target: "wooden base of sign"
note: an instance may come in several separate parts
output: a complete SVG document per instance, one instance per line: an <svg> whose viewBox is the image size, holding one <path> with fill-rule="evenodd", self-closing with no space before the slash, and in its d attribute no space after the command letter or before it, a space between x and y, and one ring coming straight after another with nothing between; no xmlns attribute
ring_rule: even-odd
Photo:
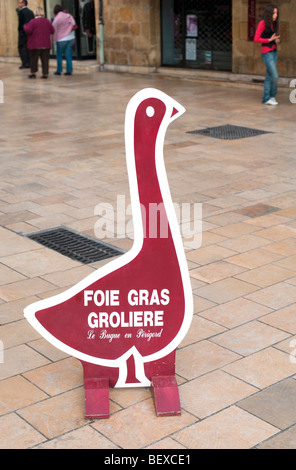
<svg viewBox="0 0 296 470"><path fill-rule="evenodd" d="M175 416L181 414L181 410L178 386L175 377L175 351L160 360L145 364L145 373L149 384L151 381L152 392L157 416ZM119 377L119 369L110 367L105 367L88 363L81 361L83 368L84 376L85 398L85 417L90 419L109 418L110 414L109 407L109 388L115 388ZM129 387L141 386L137 381L135 377L135 366L131 357L127 362L128 373L126 379L125 387Z"/></svg>
<svg viewBox="0 0 296 470"><path fill-rule="evenodd" d="M110 414L109 409L109 383L108 379L102 378L94 378L92 379L85 379L84 383L85 387L85 417L90 419L105 418L109 418Z"/></svg>
<svg viewBox="0 0 296 470"><path fill-rule="evenodd" d="M159 376L155 377L152 377L151 381L152 383L152 391L156 412L157 416L172 416L181 415L181 408L178 387L175 376Z"/></svg>

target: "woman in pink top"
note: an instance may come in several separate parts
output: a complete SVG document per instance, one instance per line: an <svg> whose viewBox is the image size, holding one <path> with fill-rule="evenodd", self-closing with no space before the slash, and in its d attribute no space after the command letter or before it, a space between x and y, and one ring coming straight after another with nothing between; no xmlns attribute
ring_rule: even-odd
<svg viewBox="0 0 296 470"><path fill-rule="evenodd" d="M278 104L275 98L277 91L278 78L277 65L277 46L280 37L277 33L278 15L278 8L273 5L268 5L264 11L263 18L259 23L255 34L254 41L262 44L261 51L261 56L266 68L266 73L264 85L264 91L262 101L264 104L271 105L276 105Z"/></svg>
<svg viewBox="0 0 296 470"><path fill-rule="evenodd" d="M57 66L57 70L54 75L61 75L62 71L62 61L63 55L65 52L66 62L66 73L63 75L71 75L73 70L72 63L72 49L74 44L76 23L73 17L69 14L63 11L62 6L56 5L53 11L55 16L53 24L55 30L54 37L54 41L56 44Z"/></svg>
<svg viewBox="0 0 296 470"><path fill-rule="evenodd" d="M50 21L44 17L44 11L42 7L38 7L35 11L35 18L28 23L24 25L24 29L27 35L27 46L30 52L30 61L31 73L28 78L36 78L36 73L38 70L38 60L40 56L42 67L42 74L41 78L45 79L48 77L49 67L49 60L51 44L51 40L50 36L54 33L54 29Z"/></svg>

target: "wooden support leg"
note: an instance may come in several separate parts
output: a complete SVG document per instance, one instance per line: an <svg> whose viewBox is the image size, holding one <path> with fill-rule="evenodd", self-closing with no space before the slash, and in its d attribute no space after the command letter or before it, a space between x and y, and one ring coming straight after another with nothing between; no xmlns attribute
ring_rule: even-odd
<svg viewBox="0 0 296 470"><path fill-rule="evenodd" d="M152 386L152 392L154 400L156 412L157 416L170 416L181 415L181 409L178 386L176 380L175 376L157 376L151 378Z"/></svg>
<svg viewBox="0 0 296 470"><path fill-rule="evenodd" d="M109 409L109 380L105 378L88 378L84 380L85 392L85 417L90 419L103 418L109 418L110 414Z"/></svg>

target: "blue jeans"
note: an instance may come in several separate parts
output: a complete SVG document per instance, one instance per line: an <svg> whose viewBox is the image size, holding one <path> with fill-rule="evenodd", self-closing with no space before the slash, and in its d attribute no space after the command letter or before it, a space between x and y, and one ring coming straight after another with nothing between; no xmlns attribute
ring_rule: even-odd
<svg viewBox="0 0 296 470"><path fill-rule="evenodd" d="M277 66L277 58L278 54L276 49L271 52L265 53L262 54L262 59L266 67L266 73L264 85L264 92L262 102L264 103L270 99L270 98L274 98L277 92L278 78L278 74L276 64Z"/></svg>
<svg viewBox="0 0 296 470"><path fill-rule="evenodd" d="M63 54L65 53L66 61L66 72L68 73L72 73L73 69L72 64L72 49L74 42L73 38L72 40L60 41L56 43L56 47L57 67L57 73L62 73L63 66L62 65Z"/></svg>

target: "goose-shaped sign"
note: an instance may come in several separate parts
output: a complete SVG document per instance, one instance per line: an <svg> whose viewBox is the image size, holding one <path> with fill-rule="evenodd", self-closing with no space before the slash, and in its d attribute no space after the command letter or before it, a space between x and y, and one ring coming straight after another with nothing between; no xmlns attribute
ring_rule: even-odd
<svg viewBox="0 0 296 470"><path fill-rule="evenodd" d="M139 91L129 102L126 110L125 123L126 154L132 206L134 229L134 242L131 250L96 271L71 288L60 294L33 304L25 308L25 316L32 326L53 345L80 360L83 366L85 391L85 415L92 418L109 416L109 387L127 387L152 386L157 415L172 415L181 413L178 389L175 377L175 351L190 326L193 310L192 290L186 260L178 224L170 194L163 158L163 146L167 126L186 110L164 92L150 88Z"/></svg>

